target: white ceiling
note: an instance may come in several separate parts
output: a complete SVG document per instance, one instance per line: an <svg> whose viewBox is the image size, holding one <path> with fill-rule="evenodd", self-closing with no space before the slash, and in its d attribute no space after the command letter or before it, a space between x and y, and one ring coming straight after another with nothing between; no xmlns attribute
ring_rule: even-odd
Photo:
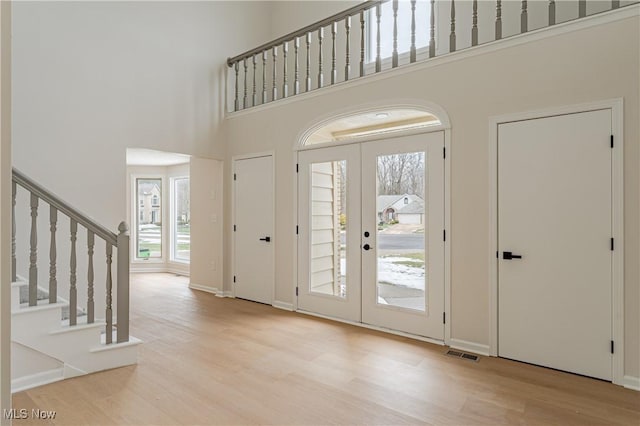
<svg viewBox="0 0 640 426"><path fill-rule="evenodd" d="M188 163L191 160L189 155L145 149L128 148L126 154L126 164L132 166L168 166Z"/></svg>

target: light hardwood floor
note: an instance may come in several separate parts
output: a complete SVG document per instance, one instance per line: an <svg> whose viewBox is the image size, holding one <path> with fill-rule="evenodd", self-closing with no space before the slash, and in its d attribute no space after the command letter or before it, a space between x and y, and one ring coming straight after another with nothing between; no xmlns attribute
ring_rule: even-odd
<svg viewBox="0 0 640 426"><path fill-rule="evenodd" d="M140 274L132 277L131 332L146 342L139 348L139 365L84 376L18 393L13 396L14 408L57 410L55 421L29 420L13 421L18 425L51 423L69 425L113 424L117 425L238 424L441 424L465 425L484 424L536 424L543 425L640 424L640 393L599 381L502 359L482 357L479 363L444 356L444 347L285 311L247 301L217 298L211 294L190 290L187 279L165 274Z"/></svg>

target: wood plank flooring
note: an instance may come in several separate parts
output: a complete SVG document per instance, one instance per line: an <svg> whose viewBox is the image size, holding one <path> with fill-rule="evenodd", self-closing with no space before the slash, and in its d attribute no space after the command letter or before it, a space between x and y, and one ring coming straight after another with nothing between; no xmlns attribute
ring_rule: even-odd
<svg viewBox="0 0 640 426"><path fill-rule="evenodd" d="M86 425L329 424L403 425L408 424L479 425L513 424L552 425L640 425L640 394L608 383L502 359L482 357L479 363L444 356L444 347L281 310L247 301L221 298L188 289L188 279L167 274L139 274L132 276L131 333L146 342L139 348L139 364L59 382L15 394L13 398L14 408L57 410L55 420L13 420L16 425L39 424Z"/></svg>

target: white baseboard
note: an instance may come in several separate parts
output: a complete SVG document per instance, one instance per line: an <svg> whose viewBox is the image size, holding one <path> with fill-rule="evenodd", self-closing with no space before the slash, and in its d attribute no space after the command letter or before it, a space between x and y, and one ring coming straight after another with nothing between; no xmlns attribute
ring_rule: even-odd
<svg viewBox="0 0 640 426"><path fill-rule="evenodd" d="M631 389L636 391L640 391L640 377L626 376L624 376L623 382L623 386L628 389Z"/></svg>
<svg viewBox="0 0 640 426"><path fill-rule="evenodd" d="M463 340L451 338L450 341L450 346L451 348L473 353L485 356L489 356L490 351L489 349L489 345L480 344Z"/></svg>
<svg viewBox="0 0 640 426"><path fill-rule="evenodd" d="M15 393L29 389L59 381L64 379L63 367L54 369L15 379L11 381L11 389L12 393Z"/></svg>
<svg viewBox="0 0 640 426"><path fill-rule="evenodd" d="M272 306L276 308L288 311L292 311L294 310L293 305L292 303L288 303L279 301L273 301Z"/></svg>
<svg viewBox="0 0 640 426"><path fill-rule="evenodd" d="M235 298L232 291L225 291L219 290L216 296L222 298Z"/></svg>
<svg viewBox="0 0 640 426"><path fill-rule="evenodd" d="M189 283L189 288L196 290L205 292L213 294L217 296L220 292L220 290L216 288L208 286L198 284L194 283L190 282L192 283Z"/></svg>

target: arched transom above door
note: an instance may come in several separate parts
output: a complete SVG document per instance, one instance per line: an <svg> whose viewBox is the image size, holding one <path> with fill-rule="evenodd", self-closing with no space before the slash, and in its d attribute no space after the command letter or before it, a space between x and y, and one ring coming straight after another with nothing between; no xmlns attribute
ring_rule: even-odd
<svg viewBox="0 0 640 426"><path fill-rule="evenodd" d="M302 141L302 145L312 145L326 143L356 140L376 135L406 131L437 126L442 124L440 119L435 115L429 112L413 108L406 108L386 109L380 109L346 115L324 122L320 124L307 133L307 137Z"/></svg>

